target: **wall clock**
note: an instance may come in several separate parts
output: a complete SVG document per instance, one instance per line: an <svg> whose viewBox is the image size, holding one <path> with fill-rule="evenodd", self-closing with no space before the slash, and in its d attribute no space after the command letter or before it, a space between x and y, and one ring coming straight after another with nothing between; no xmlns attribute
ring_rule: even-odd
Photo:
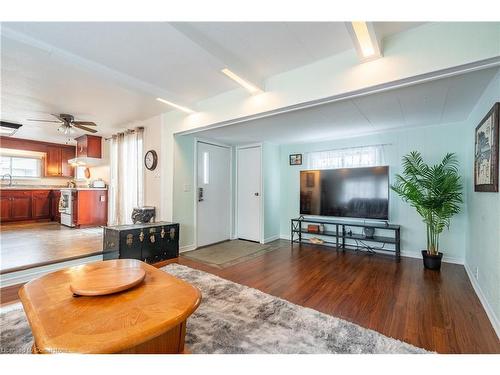
<svg viewBox="0 0 500 375"><path fill-rule="evenodd" d="M153 170L156 168L158 161L158 157L156 151L152 150L148 150L145 155L144 160L145 167L149 170Z"/></svg>

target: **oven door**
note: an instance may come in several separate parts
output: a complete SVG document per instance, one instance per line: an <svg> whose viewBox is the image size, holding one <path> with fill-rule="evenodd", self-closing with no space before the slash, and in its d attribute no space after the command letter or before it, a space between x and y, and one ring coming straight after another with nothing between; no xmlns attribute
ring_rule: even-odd
<svg viewBox="0 0 500 375"><path fill-rule="evenodd" d="M71 227L74 227L73 214L73 208L72 191L67 191L61 190L60 200L59 205L59 209L61 220L61 224Z"/></svg>

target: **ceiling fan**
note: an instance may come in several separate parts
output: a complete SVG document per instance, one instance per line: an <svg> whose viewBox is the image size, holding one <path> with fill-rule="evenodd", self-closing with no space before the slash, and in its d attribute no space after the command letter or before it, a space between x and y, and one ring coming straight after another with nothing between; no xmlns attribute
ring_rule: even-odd
<svg viewBox="0 0 500 375"><path fill-rule="evenodd" d="M67 114L50 114L60 121L49 120L31 119L27 119L27 121L43 122L50 123L56 123L61 124L57 130L65 134L65 135L69 135L74 132L73 128L77 128L91 133L95 133L98 131L87 126L98 126L94 122L84 121L75 121L73 115Z"/></svg>

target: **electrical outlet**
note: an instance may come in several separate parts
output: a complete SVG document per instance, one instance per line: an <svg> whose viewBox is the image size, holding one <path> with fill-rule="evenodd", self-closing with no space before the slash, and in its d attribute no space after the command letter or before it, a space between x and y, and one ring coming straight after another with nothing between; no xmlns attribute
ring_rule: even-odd
<svg viewBox="0 0 500 375"><path fill-rule="evenodd" d="M479 278L479 269L476 265L475 270L475 277L477 281Z"/></svg>

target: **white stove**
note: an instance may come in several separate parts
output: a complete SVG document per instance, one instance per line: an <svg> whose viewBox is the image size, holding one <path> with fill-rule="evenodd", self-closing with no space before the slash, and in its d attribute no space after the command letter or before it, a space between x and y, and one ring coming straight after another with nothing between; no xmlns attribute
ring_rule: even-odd
<svg viewBox="0 0 500 375"><path fill-rule="evenodd" d="M76 190L69 188L67 189L61 189L60 192L61 192L59 204L59 210L61 218L61 224L71 227L75 226L73 215L73 201L74 195Z"/></svg>

